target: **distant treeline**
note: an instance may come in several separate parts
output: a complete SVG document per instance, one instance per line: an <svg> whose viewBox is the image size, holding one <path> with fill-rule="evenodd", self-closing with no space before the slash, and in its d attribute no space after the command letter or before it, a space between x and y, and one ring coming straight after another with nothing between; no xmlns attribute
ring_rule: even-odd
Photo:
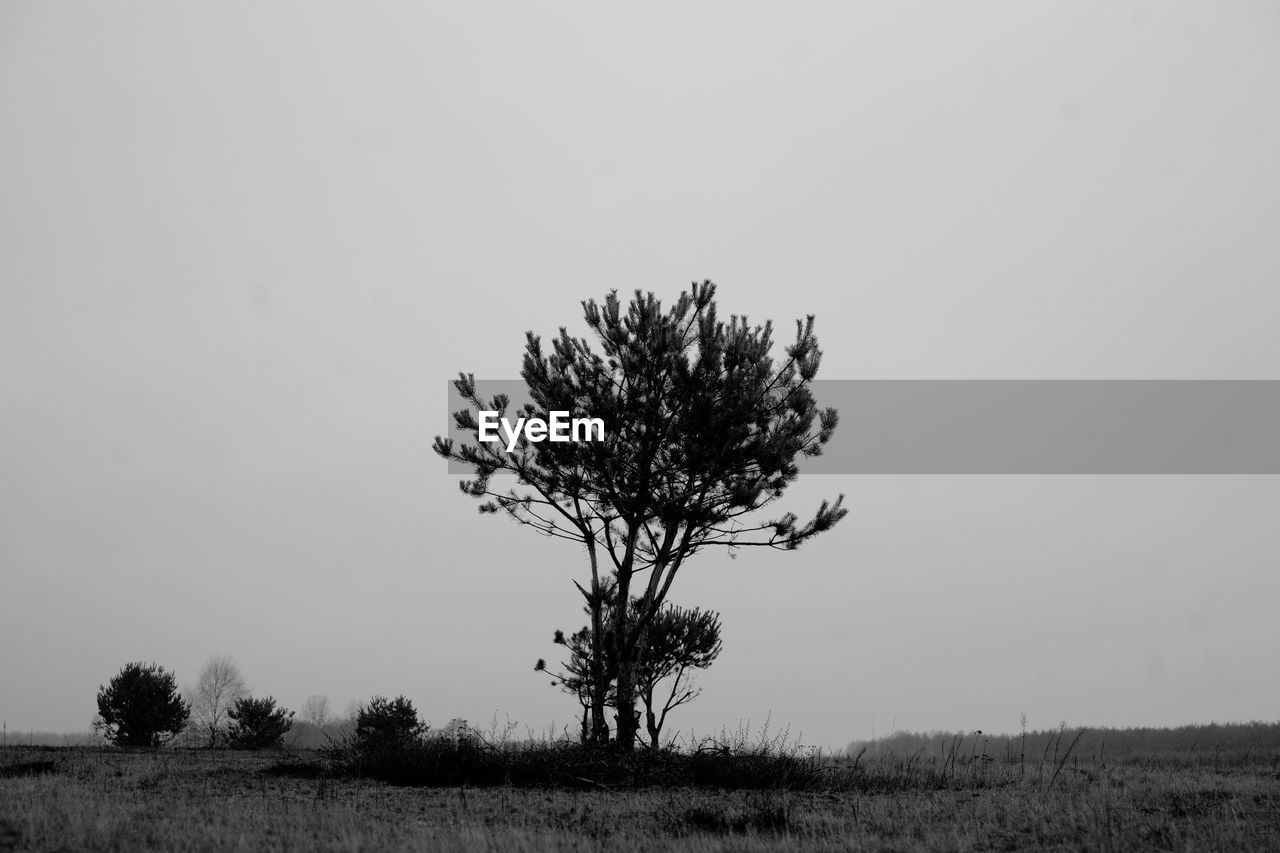
<svg viewBox="0 0 1280 853"><path fill-rule="evenodd" d="M62 732L6 730L0 736L0 746L16 747L21 746L87 746L106 745L107 741L92 730L70 733Z"/></svg>
<svg viewBox="0 0 1280 853"><path fill-rule="evenodd" d="M319 725L310 721L294 720L290 730L283 736L283 746L287 749L316 749L326 747L352 733L355 727L355 719L336 718ZM207 746L207 735L191 726L180 734L168 745L179 748L201 748Z"/></svg>
<svg viewBox="0 0 1280 853"><path fill-rule="evenodd" d="M64 732L7 730L0 737L0 746L16 747L37 746L48 747L105 746L109 743L105 738L91 730L71 733ZM284 739L284 747L290 749L314 749L324 747L350 734L355 728L355 720L339 718L328 722L321 726L305 721L295 721ZM177 748L196 748L204 745L201 732L185 732L168 745Z"/></svg>
<svg viewBox="0 0 1280 853"><path fill-rule="evenodd" d="M1053 729L1011 734L985 734L981 732L938 732L922 733L900 732L870 741L855 741L846 748L851 756L865 751L867 755L883 754L904 757L946 755L955 751L965 756L984 755L997 760L1038 760L1043 752L1063 747L1083 728L1084 732L1076 746L1076 752L1105 760L1194 754L1211 756L1216 753L1280 752L1280 722L1257 722L1192 725L1171 728L1102 728L1063 726Z"/></svg>

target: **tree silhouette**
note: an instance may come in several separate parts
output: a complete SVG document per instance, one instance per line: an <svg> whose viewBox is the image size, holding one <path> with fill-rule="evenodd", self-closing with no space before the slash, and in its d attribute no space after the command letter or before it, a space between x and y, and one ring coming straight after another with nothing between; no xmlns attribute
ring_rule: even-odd
<svg viewBox="0 0 1280 853"><path fill-rule="evenodd" d="M707 669L721 653L719 614L713 611L703 612L696 608L690 610L666 605L655 615L648 634L648 645L637 674L638 691L645 708L646 725L652 748L658 748L661 730L670 711L697 698L702 691L692 685L691 670ZM668 693L659 706L655 701L655 692L662 681L671 678Z"/></svg>
<svg viewBox="0 0 1280 853"><path fill-rule="evenodd" d="M417 741L428 730L426 724L421 721L411 700L401 695L392 700L380 695L372 698L369 703L358 711L354 734L355 742L360 751L366 754L396 752Z"/></svg>
<svg viewBox="0 0 1280 853"><path fill-rule="evenodd" d="M126 665L104 686L100 685L97 701L100 720L94 725L107 739L119 746L154 747L178 734L187 722L190 709L179 695L174 675L158 665L134 662Z"/></svg>
<svg viewBox="0 0 1280 853"><path fill-rule="evenodd" d="M220 739L224 738L229 720L228 711L247 691L243 678L233 659L225 655L216 655L210 659L202 670L196 685L188 691L188 699L193 719L201 731L207 733L207 746L211 748L217 745Z"/></svg>
<svg viewBox="0 0 1280 853"><path fill-rule="evenodd" d="M331 715L328 696L316 694L309 697L302 706L301 715L303 720L317 727L323 727L330 719Z"/></svg>
<svg viewBox="0 0 1280 853"><path fill-rule="evenodd" d="M226 711L231 723L227 735L232 747L244 749L259 749L281 745L283 738L292 727L294 712L277 705L273 697L256 698L249 696L242 696Z"/></svg>
<svg viewBox="0 0 1280 853"><path fill-rule="evenodd" d="M616 601L615 586L606 577L593 594L579 585L579 589L588 598L583 610L604 635L596 634L588 625L567 637L557 628L552 641L569 649L569 658L562 662L563 671L553 673L552 684L577 698L582 708L581 739L583 743L606 742L608 738L608 728L604 721L604 708L615 706L612 684L616 676L616 659L608 657L609 641L608 633L612 631L612 621L603 615L607 611L611 613ZM546 671L546 660L539 658L535 665L535 671ZM599 736L603 726L603 739Z"/></svg>
<svg viewBox="0 0 1280 853"><path fill-rule="evenodd" d="M772 324L751 326L745 317L718 320L713 283L692 286L665 312L656 296L637 291L625 312L614 290L600 306L593 299L582 303L585 319L602 351L562 329L546 354L540 337L527 333L522 373L532 399L519 414L547 419L553 410L605 421L603 442L533 442L522 432L510 454L502 445L480 441L477 411L496 411L505 416L510 400L503 394L482 401L472 375L463 374L453 383L469 407L453 414L456 427L471 434L467 443L437 436L433 449L444 458L470 465L475 477L462 483L464 493L482 499L481 512L500 512L548 536L567 539L585 547L590 568L590 585L577 584L591 612L592 739L603 742L609 736L604 714L605 640L617 665L616 740L622 750L632 750L639 725L633 711L646 634L675 577L688 559L705 548L757 546L789 550L831 527L845 515L840 499L823 503L808 523L789 512L761 522L748 517L779 498L798 474L797 457L818 455L836 427L835 409L819 410L809 387L822 360L811 317L797 324L796 338L776 365L771 356ZM603 629L602 557L618 598L609 635ZM515 474L517 487L498 491L491 480L500 472Z"/></svg>

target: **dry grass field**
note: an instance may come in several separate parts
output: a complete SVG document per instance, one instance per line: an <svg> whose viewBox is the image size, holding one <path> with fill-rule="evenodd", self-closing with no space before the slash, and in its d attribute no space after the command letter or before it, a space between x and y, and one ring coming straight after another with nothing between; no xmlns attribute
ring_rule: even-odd
<svg viewBox="0 0 1280 853"><path fill-rule="evenodd" d="M398 787L366 779L333 777L314 754L168 750L133 752L103 748L21 748L0 751L0 851L176 851L643 850L734 851L809 850L930 851L999 850L1280 850L1280 753L1274 750L1125 758L1110 766L1075 755L1058 766L1028 768L1025 762L964 759L883 757L823 761L834 782L795 789L740 790L644 787Z"/></svg>

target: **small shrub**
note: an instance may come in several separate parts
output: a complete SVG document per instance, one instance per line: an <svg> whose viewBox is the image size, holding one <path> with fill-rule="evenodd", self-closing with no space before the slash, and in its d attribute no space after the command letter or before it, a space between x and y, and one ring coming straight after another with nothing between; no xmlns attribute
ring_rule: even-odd
<svg viewBox="0 0 1280 853"><path fill-rule="evenodd" d="M357 716L355 732L355 742L358 749L366 755L391 750L405 749L420 740L429 727L421 721L411 701L402 695L390 700L382 696L375 696L366 707L361 708Z"/></svg>
<svg viewBox="0 0 1280 853"><path fill-rule="evenodd" d="M429 728L419 717L411 701L402 695L392 699L377 695L358 711L353 731L321 750L336 772L367 776L398 784L415 784L423 761L423 740Z"/></svg>
<svg viewBox="0 0 1280 853"><path fill-rule="evenodd" d="M182 730L190 715L189 705L180 697L174 675L157 664L128 663L106 686L100 686L97 699L100 720L94 727L113 743L119 746L154 747L172 738Z"/></svg>
<svg viewBox="0 0 1280 853"><path fill-rule="evenodd" d="M291 729L294 712L277 705L273 697L256 698L248 696L237 699L228 711L231 724L227 735L232 748L245 749L259 749L281 746L284 736Z"/></svg>

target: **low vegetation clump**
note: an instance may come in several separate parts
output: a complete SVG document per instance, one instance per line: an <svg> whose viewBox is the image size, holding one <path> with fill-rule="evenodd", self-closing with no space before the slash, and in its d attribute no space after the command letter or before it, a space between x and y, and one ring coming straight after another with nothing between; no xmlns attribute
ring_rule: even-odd
<svg viewBox="0 0 1280 853"><path fill-rule="evenodd" d="M745 729L704 739L686 751L671 747L624 752L568 739L512 739L512 726L500 731L495 723L487 734L464 725L435 733L401 711L400 724L393 735L378 728L357 726L354 734L321 751L334 775L373 779L399 785L452 787L460 785L606 789L648 787L693 787L723 789L817 789L831 786L839 773L833 773L830 760L791 741L786 732L769 736L767 725L753 741ZM386 705L374 703L362 714L381 719L386 715Z"/></svg>
<svg viewBox="0 0 1280 853"><path fill-rule="evenodd" d="M106 685L100 686L97 698L99 720L95 726L105 738L118 746L137 747L155 747L181 733L190 715L190 707L180 696L174 675L158 665L134 662L125 665Z"/></svg>
<svg viewBox="0 0 1280 853"><path fill-rule="evenodd" d="M233 748L244 749L260 749L281 747L284 737L291 729L294 712L278 705L272 696L257 698L250 696L238 698L227 713L232 725L228 731L228 741Z"/></svg>

